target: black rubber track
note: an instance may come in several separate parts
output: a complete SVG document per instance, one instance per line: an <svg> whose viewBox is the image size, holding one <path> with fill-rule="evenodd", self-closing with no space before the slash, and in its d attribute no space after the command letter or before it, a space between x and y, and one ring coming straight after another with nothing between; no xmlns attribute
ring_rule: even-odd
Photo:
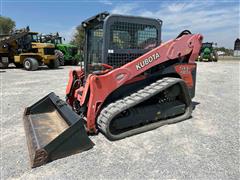
<svg viewBox="0 0 240 180"><path fill-rule="evenodd" d="M154 129L164 125L175 123L187 119L191 116L192 110L192 102L186 85L184 81L180 79L176 78L171 78L167 77L169 78L164 78L155 82L144 88L122 99L112 103L106 106L100 113L97 120L97 124L98 128L108 139L113 140L117 140ZM162 91L165 90L171 86L175 85L179 84L182 89L184 100L185 105L186 103L186 108L185 113L179 116L170 119L162 120L129 130L119 134L112 134L110 131L110 125L112 120L120 113L130 108L135 106L140 103L147 100L152 97L158 94Z"/></svg>

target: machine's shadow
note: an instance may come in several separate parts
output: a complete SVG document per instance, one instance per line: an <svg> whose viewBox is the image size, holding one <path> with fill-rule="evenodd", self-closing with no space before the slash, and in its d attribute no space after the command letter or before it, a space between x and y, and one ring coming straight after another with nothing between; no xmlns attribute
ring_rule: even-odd
<svg viewBox="0 0 240 180"><path fill-rule="evenodd" d="M45 66L40 66L42 67L38 67L40 68L36 71L44 71L47 70L45 71L50 70L52 71L53 70L60 70L65 68L59 67L55 69L51 69Z"/></svg>
<svg viewBox="0 0 240 180"><path fill-rule="evenodd" d="M41 66L36 70L34 71L46 71L51 70L52 71L65 69L61 67L55 69L51 69L47 67L43 66ZM27 71L23 68L18 68L19 69L20 69L24 71ZM17 69L17 68L16 68L16 69Z"/></svg>

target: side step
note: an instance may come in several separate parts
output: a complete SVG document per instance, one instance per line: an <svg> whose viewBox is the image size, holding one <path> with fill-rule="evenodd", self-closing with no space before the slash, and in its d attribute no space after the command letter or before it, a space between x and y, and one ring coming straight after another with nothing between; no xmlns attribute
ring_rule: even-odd
<svg viewBox="0 0 240 180"><path fill-rule="evenodd" d="M30 158L32 168L40 166L54 160L61 158L90 149L94 146L93 142L89 138L85 130L83 117L82 118L72 110L70 106L53 93L51 93L46 96L33 105L26 108L23 116L24 124Z"/></svg>

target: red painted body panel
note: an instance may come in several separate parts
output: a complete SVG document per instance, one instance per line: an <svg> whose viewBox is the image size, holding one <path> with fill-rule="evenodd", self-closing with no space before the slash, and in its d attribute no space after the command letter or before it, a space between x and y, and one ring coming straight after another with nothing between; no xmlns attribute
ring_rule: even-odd
<svg viewBox="0 0 240 180"><path fill-rule="evenodd" d="M176 65L175 68L176 72L180 75L181 79L183 79L188 87L191 88L194 86L193 82L192 71L196 68L196 64L178 64L180 65Z"/></svg>
<svg viewBox="0 0 240 180"><path fill-rule="evenodd" d="M73 103L72 105L74 98L77 96L70 94L72 90L73 94L75 94L77 92L76 89L72 89L74 88L73 85L75 78L76 78L82 81L83 83L84 77L84 70L80 68L81 69L75 70L71 70L69 73L69 78L68 83L66 89L66 95L68 96L67 103L71 105L72 107Z"/></svg>

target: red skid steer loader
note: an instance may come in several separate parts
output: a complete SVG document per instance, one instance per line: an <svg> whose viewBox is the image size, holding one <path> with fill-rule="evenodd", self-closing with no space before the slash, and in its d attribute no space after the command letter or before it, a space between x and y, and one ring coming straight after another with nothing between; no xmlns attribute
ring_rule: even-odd
<svg viewBox="0 0 240 180"><path fill-rule="evenodd" d="M166 124L175 123L186 119L191 116L192 108L192 99L195 94L196 68L195 60L199 53L203 37L199 34L192 34L187 30L183 31L177 38L161 44L161 29L162 21L154 19L132 16L115 15L104 12L86 20L81 24L85 29L86 42L85 45L84 67L77 70L70 71L68 85L66 91L66 101L62 100L52 92L33 105L27 108L24 113L24 124L32 167L37 167L56 159L87 150L94 146L88 135L100 132L104 134L109 140L117 140L140 133L151 130Z"/></svg>

